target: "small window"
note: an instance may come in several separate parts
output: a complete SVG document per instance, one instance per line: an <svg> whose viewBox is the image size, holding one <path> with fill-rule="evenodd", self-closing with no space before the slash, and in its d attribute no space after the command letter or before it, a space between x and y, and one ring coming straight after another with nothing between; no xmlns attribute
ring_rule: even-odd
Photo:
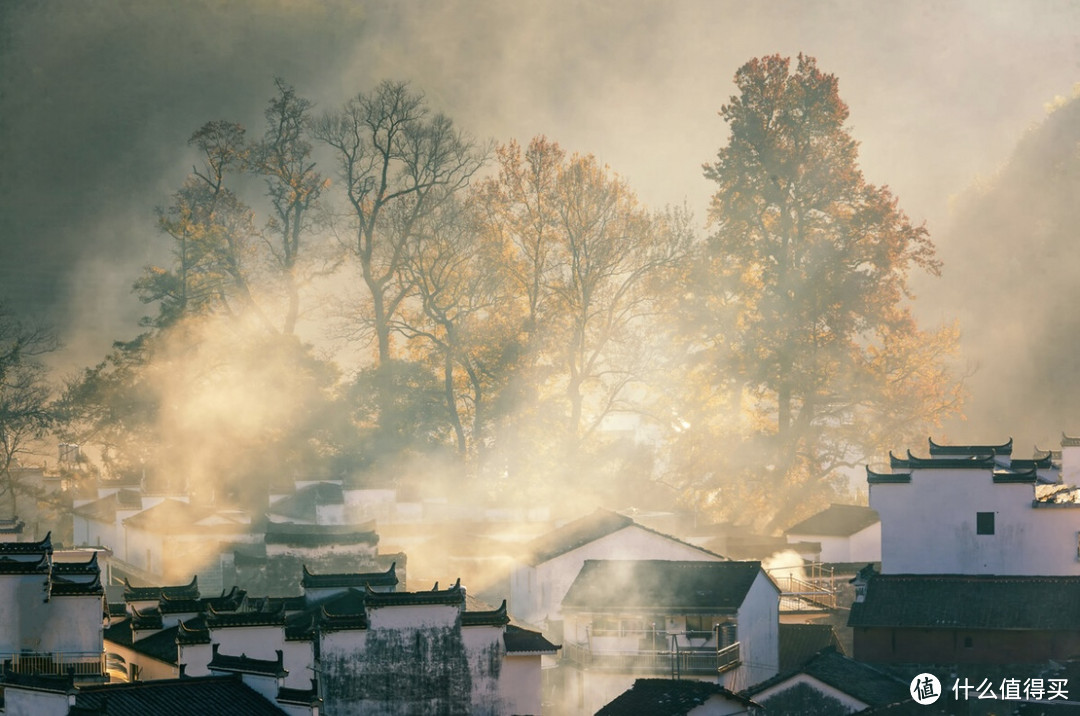
<svg viewBox="0 0 1080 716"><path fill-rule="evenodd" d="M995 513L991 512L977 512L976 532L980 535L991 535L995 534Z"/></svg>
<svg viewBox="0 0 1080 716"><path fill-rule="evenodd" d="M964 638L964 647L967 648L972 648L973 646L973 641L972 637L968 636Z"/></svg>

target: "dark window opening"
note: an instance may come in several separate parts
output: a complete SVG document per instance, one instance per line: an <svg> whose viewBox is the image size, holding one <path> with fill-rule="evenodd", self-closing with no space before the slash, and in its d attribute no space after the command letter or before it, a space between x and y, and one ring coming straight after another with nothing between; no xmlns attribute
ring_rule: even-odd
<svg viewBox="0 0 1080 716"><path fill-rule="evenodd" d="M969 636L964 638L964 646L965 648L969 648L973 647L973 641L972 637Z"/></svg>
<svg viewBox="0 0 1080 716"><path fill-rule="evenodd" d="M980 535L993 535L995 532L995 513L991 512L977 512L976 532Z"/></svg>

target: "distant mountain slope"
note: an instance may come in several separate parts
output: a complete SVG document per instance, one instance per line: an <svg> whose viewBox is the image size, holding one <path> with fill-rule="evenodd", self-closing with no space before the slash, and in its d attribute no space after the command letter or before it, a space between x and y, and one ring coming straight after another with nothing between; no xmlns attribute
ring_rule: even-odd
<svg viewBox="0 0 1080 716"><path fill-rule="evenodd" d="M1036 441L1041 448L1055 447L1061 432L1080 433L1080 97L1075 96L1049 113L1045 120L1022 137L1009 161L996 176L973 187L958 201L950 231L938 240L939 255L945 263L941 314L948 319L954 312L961 322L963 356L978 366L969 383L971 394L966 407L967 424L948 426L951 435L987 438L1014 436L1021 451Z"/></svg>

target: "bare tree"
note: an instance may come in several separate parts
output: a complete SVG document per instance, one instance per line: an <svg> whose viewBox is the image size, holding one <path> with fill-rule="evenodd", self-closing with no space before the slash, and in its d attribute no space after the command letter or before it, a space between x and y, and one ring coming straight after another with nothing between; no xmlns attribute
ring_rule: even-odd
<svg viewBox="0 0 1080 716"><path fill-rule="evenodd" d="M506 275L505 257L498 244L479 232L469 206L452 200L427 217L413 238L401 272L413 290L393 324L395 331L412 341L422 343L422 351L441 373L447 412L456 437L458 452L463 455L475 454L482 442L491 402L505 382L518 351L521 319L515 314L512 290Z"/></svg>
<svg viewBox="0 0 1080 716"><path fill-rule="evenodd" d="M43 328L28 325L20 321L0 304L0 495L9 494L13 512L16 507L16 489L14 468L19 456L27 453L34 441L42 438L52 423L52 416L49 406L50 390L45 378L46 370L39 357L56 349L58 345L55 336Z"/></svg>
<svg viewBox="0 0 1080 716"><path fill-rule="evenodd" d="M467 184L484 160L484 154L475 143L456 130L448 117L428 111L421 94L410 91L406 84L385 81L369 94L361 93L338 111L323 115L314 124L314 135L335 151L344 190L355 224L355 253L360 265L362 280L371 297L371 314L368 326L377 344L380 364L391 359L391 322L411 288L402 279L402 268L419 220Z"/></svg>
<svg viewBox="0 0 1080 716"><path fill-rule="evenodd" d="M274 81L279 93L270 102L266 112L267 128L263 138L252 150L252 169L265 178L273 214L267 226L268 233L277 237L277 242L267 242L274 266L284 281L287 303L282 325L282 333L293 334L299 313L301 287L312 275L302 276L302 239L319 225L313 217L317 214L319 200L328 183L316 169L316 163L312 157L312 146L306 138L312 104L307 100L297 96L293 88L279 78ZM325 274L336 268L337 263L327 256L322 266L311 275Z"/></svg>

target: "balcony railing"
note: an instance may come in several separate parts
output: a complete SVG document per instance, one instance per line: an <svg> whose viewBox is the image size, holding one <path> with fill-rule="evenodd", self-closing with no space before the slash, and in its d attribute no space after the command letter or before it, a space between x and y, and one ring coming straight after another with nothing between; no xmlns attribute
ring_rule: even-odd
<svg viewBox="0 0 1080 716"><path fill-rule="evenodd" d="M837 591L833 569L816 562L801 568L795 569L783 567L768 571L769 575L781 590L780 612L796 612L833 610L837 609Z"/></svg>
<svg viewBox="0 0 1080 716"><path fill-rule="evenodd" d="M0 663L5 671L10 670L21 675L73 675L77 677L101 677L105 674L106 656L104 652L24 652L6 653L0 652Z"/></svg>
<svg viewBox="0 0 1080 716"><path fill-rule="evenodd" d="M732 669L741 664L740 643L736 642L718 649L714 646L681 646L679 638L669 638L663 633L655 633L658 648L624 646L594 638L588 643L564 642L562 653L563 658L581 668L678 676L683 675L712 675Z"/></svg>

